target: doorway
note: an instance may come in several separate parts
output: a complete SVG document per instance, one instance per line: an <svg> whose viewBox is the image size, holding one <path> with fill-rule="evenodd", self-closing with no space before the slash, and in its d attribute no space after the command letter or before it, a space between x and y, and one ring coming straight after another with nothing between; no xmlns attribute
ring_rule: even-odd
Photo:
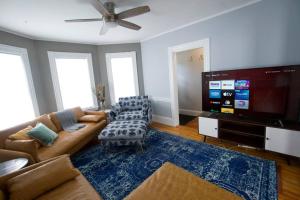
<svg viewBox="0 0 300 200"><path fill-rule="evenodd" d="M210 71L210 55L209 42L209 38L201 40L187 43L171 47L170 46L168 50L169 56L169 69L170 89L171 101L172 121L172 125L174 126L178 126L179 124L179 108L178 91L177 62L177 54L181 52L190 51L188 50L202 49L203 55L203 71L205 72ZM199 79L201 79L201 74L199 74ZM202 85L200 85L200 86L202 89Z"/></svg>
<svg viewBox="0 0 300 200"><path fill-rule="evenodd" d="M204 57L203 48L197 48L195 49L191 49L186 51L178 52L176 54L177 83L178 89L178 95L179 117L179 125L190 126L194 125L197 118L202 110L202 80L201 75L204 70Z"/></svg>

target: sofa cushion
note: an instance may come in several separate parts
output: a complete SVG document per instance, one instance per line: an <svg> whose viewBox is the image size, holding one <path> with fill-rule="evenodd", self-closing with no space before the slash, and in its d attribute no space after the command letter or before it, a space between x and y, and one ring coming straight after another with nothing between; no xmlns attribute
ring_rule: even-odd
<svg viewBox="0 0 300 200"><path fill-rule="evenodd" d="M38 123L36 126L27 133L30 137L39 141L42 145L47 146L51 146L57 137L58 135L53 131L43 124L42 123Z"/></svg>
<svg viewBox="0 0 300 200"><path fill-rule="evenodd" d="M59 132L58 131L55 125L48 116L49 115L44 114L46 115L39 116L36 120L36 121L41 123L48 127L50 129L55 132Z"/></svg>
<svg viewBox="0 0 300 200"><path fill-rule="evenodd" d="M9 136L8 139L13 140L32 140L32 138L28 136L30 135L26 134L34 127L31 126L29 126L21 130L16 133ZM36 147L39 148L40 146L41 145L37 142L39 141L36 141Z"/></svg>
<svg viewBox="0 0 300 200"><path fill-rule="evenodd" d="M231 192L226 190L195 175L171 163L166 162L140 185L127 196L124 200L137 200L141 199L145 200L164 199L168 199L177 200L186 199L209 200L218 200L222 199L231 200L242 200L242 198Z"/></svg>
<svg viewBox="0 0 300 200"><path fill-rule="evenodd" d="M29 140L13 140L7 139L5 142L5 149L11 150L18 151L30 154L37 162L38 160L37 153L38 149L36 144L38 143L34 140L33 139Z"/></svg>
<svg viewBox="0 0 300 200"><path fill-rule="evenodd" d="M10 195L10 200L30 200L35 198L42 194L53 189L58 186L74 178L80 174L78 170L74 168L69 158L67 157L61 157L44 165L32 170L31 171L17 176L11 179L7 182L8 188ZM55 177L52 176L55 174Z"/></svg>
<svg viewBox="0 0 300 200"><path fill-rule="evenodd" d="M85 115L79 118L79 122L98 122L102 120L104 120L104 116L98 115Z"/></svg>
<svg viewBox="0 0 300 200"><path fill-rule="evenodd" d="M143 118L143 113L140 109L140 111L124 111L120 113L120 114L116 116L116 120L142 120Z"/></svg>
<svg viewBox="0 0 300 200"><path fill-rule="evenodd" d="M81 108L80 107L77 107L70 109L74 112L77 122L79 119L80 118L85 115L85 114Z"/></svg>
<svg viewBox="0 0 300 200"><path fill-rule="evenodd" d="M84 177L83 175L79 175L73 179L48 192L38 197L36 200L100 200L102 199L98 194Z"/></svg>
<svg viewBox="0 0 300 200"><path fill-rule="evenodd" d="M40 160L44 160L66 153L70 153L70 150L73 148L83 140L88 137L92 135L96 135L98 130L102 128L102 123L82 123L86 125L85 127L72 133L64 131L59 132L58 137L51 147L42 147L38 149L38 156Z"/></svg>
<svg viewBox="0 0 300 200"><path fill-rule="evenodd" d="M56 127L57 129L57 133L58 133L63 130L59 120L56 116L56 114L57 113L53 112L49 114L49 116L51 120Z"/></svg>
<svg viewBox="0 0 300 200"><path fill-rule="evenodd" d="M63 131L63 129L59 120L56 115L56 112L53 112L49 114L49 116L51 120L56 127L57 128L57 132ZM73 113L74 112L76 120L78 121L79 119L85 115L85 114L80 107L74 107L76 108L72 108Z"/></svg>
<svg viewBox="0 0 300 200"><path fill-rule="evenodd" d="M14 140L26 140L31 139L27 134L33 127L31 126L29 126L21 130L16 133L9 136L8 138Z"/></svg>

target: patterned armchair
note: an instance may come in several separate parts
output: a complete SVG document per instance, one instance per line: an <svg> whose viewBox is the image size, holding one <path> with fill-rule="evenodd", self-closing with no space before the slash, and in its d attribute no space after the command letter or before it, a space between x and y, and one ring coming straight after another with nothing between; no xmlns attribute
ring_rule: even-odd
<svg viewBox="0 0 300 200"><path fill-rule="evenodd" d="M129 97L119 98L119 103L118 103L111 108L111 112L109 113L109 117L110 121L114 121L133 120L145 120L148 124L151 122L152 118L152 112L151 103L147 96L133 96Z"/></svg>

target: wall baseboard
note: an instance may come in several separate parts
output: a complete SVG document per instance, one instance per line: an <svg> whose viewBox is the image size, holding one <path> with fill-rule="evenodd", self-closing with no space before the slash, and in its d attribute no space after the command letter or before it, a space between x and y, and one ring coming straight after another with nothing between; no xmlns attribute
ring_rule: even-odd
<svg viewBox="0 0 300 200"><path fill-rule="evenodd" d="M195 110L183 109L179 109L179 113L181 114L195 116L199 116L201 112L202 111Z"/></svg>
<svg viewBox="0 0 300 200"><path fill-rule="evenodd" d="M152 118L153 116L153 121L156 122L167 125L171 126L175 126L174 122L172 118L159 115L153 115Z"/></svg>

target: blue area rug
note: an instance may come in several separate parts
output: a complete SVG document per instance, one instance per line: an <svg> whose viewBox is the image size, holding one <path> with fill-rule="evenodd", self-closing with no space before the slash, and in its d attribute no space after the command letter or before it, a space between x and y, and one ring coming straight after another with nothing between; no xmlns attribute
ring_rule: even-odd
<svg viewBox="0 0 300 200"><path fill-rule="evenodd" d="M123 198L139 185L165 162L169 161L193 173L198 176L237 194L247 200L273 200L278 198L277 191L277 175L275 162L258 158L200 142L188 140L152 129L147 132L147 136L143 154L139 148L117 147L108 150L99 145L92 146L72 156L72 160L74 164L84 175L105 200L118 200Z"/></svg>

